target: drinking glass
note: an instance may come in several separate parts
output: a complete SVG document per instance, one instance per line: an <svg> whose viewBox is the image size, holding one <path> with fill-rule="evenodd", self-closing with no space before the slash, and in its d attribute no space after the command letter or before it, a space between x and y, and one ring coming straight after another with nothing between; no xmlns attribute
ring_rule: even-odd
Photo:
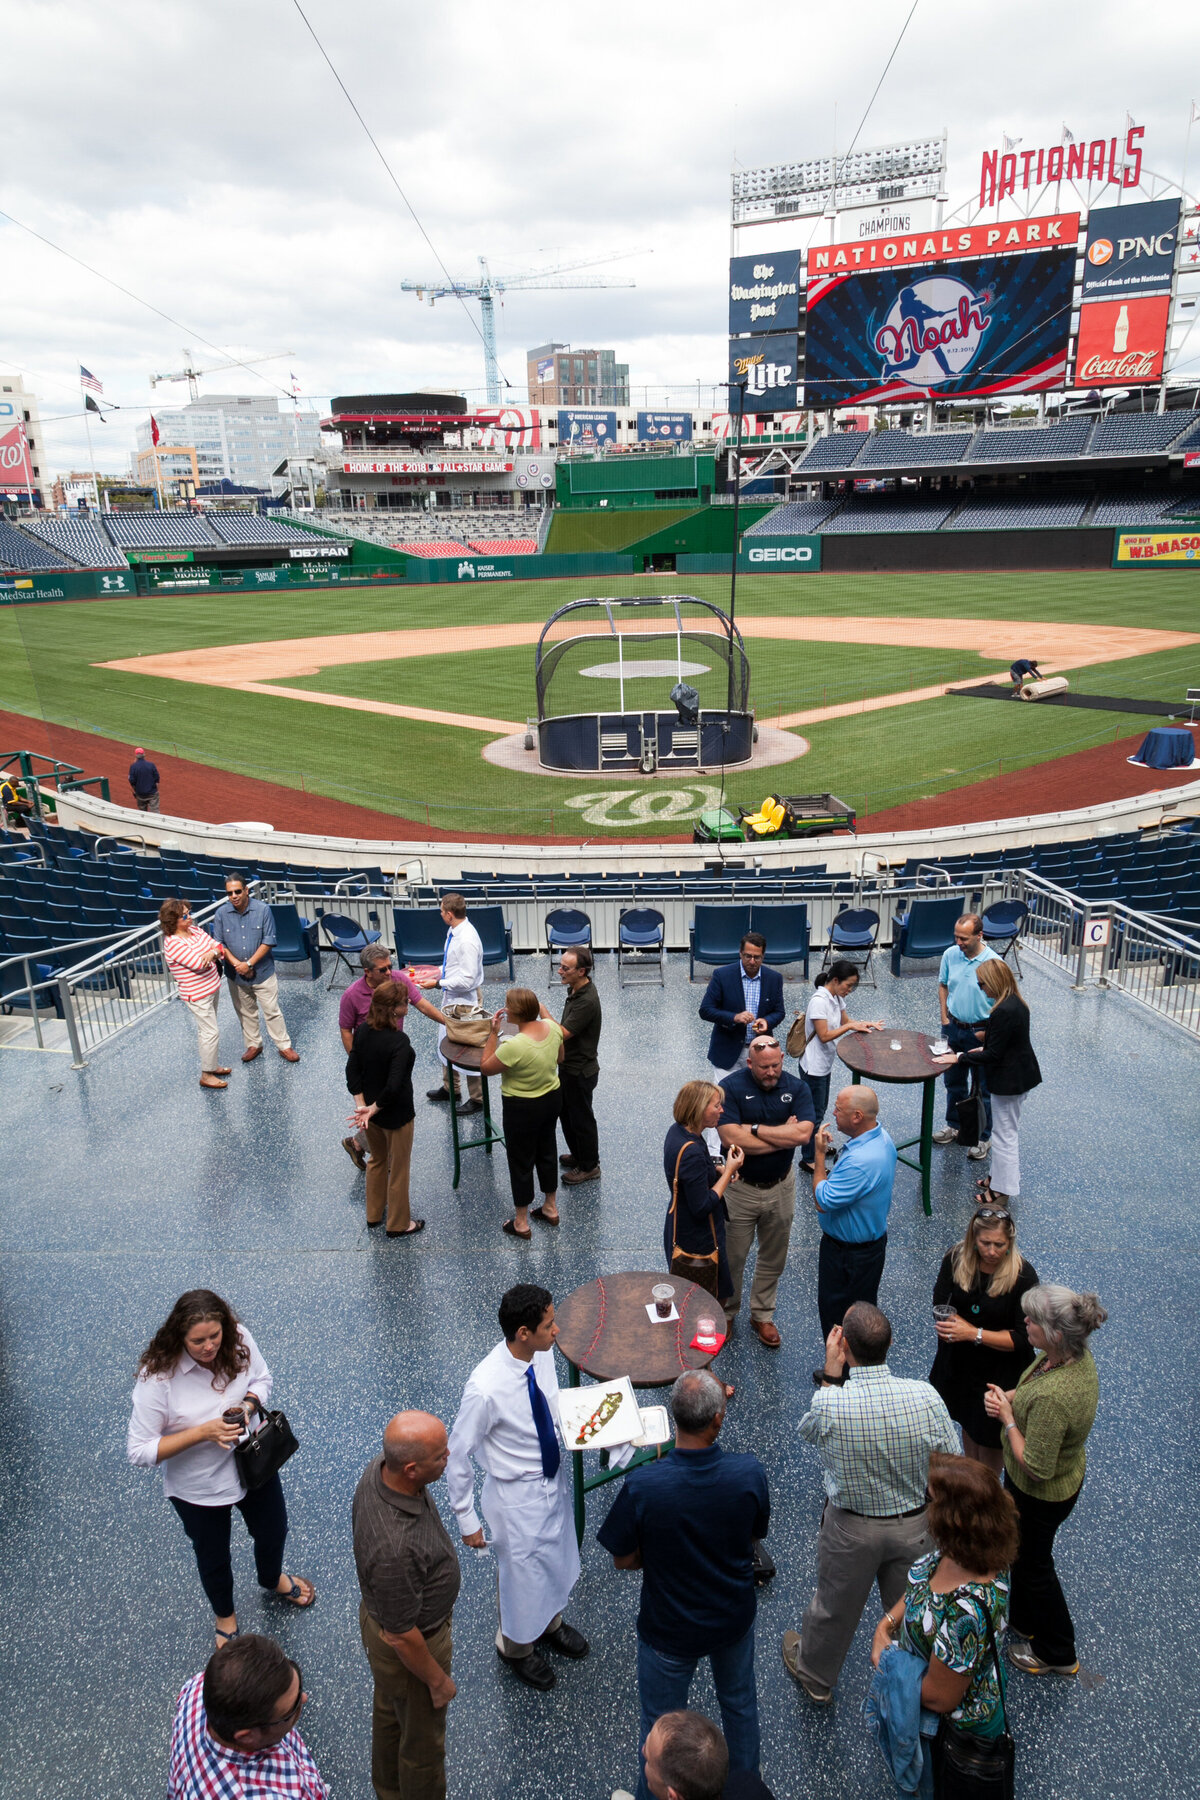
<svg viewBox="0 0 1200 1800"><path fill-rule="evenodd" d="M652 1297L654 1301L656 1313L660 1319L668 1319L671 1313L675 1290L671 1284L656 1284L652 1289Z"/></svg>

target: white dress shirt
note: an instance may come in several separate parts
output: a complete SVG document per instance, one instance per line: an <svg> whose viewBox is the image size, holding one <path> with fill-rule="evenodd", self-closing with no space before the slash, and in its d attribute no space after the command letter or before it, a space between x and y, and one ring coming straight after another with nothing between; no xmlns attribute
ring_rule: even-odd
<svg viewBox="0 0 1200 1800"><path fill-rule="evenodd" d="M449 1004L475 1003L484 978L481 940L475 928L465 918L449 930L445 953L444 972L441 984L444 1003Z"/></svg>
<svg viewBox="0 0 1200 1800"><path fill-rule="evenodd" d="M224 1387L214 1386L214 1373L184 1352L171 1375L138 1376L133 1393L133 1408L127 1434L127 1457L134 1466L155 1467L161 1438L202 1424L241 1402L251 1389L265 1409L272 1389L272 1376L251 1334L239 1324L238 1334L249 1353L249 1364ZM163 1461L164 1494L201 1506L233 1505L245 1497L246 1490L237 1473L232 1451L213 1441L203 1441Z"/></svg>
<svg viewBox="0 0 1200 1800"><path fill-rule="evenodd" d="M550 1481L543 1475L541 1451L529 1396L526 1371L531 1365L557 1426L559 1389L552 1351L535 1353L530 1365L517 1359L502 1340L470 1374L450 1437L446 1476L450 1500L464 1537L480 1529L475 1505L472 1460L487 1472L480 1503L491 1533L491 1549L496 1561L501 1631L511 1642L532 1644L564 1608L581 1569L574 1527L569 1453L563 1451L557 1475Z"/></svg>

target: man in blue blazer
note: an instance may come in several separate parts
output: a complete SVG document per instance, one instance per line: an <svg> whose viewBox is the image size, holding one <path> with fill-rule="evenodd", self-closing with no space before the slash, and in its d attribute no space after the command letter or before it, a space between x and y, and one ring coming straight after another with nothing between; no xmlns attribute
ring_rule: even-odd
<svg viewBox="0 0 1200 1800"><path fill-rule="evenodd" d="M740 941L740 961L717 968L712 975L699 1010L700 1017L713 1025L708 1051L708 1061L721 1074L746 1065L748 1044L758 1035L771 1034L784 1018L785 1011L782 975L763 963L767 940L759 933L749 932Z"/></svg>

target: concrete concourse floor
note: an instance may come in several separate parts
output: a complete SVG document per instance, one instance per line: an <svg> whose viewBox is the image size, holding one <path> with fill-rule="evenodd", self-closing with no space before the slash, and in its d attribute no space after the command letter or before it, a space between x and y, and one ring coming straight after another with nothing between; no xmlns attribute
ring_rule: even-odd
<svg viewBox="0 0 1200 1800"><path fill-rule="evenodd" d="M234 1523L240 1625L271 1632L302 1665L310 1700L301 1728L337 1800L369 1799L370 1680L359 1641L349 1518L350 1495L392 1412L418 1405L452 1422L467 1371L499 1337L494 1308L507 1285L538 1279L560 1297L598 1272L659 1267L666 1194L660 1151L676 1087L706 1069L700 993L676 954L665 984L621 991L608 956L596 976L606 1009L598 1100L604 1180L561 1195L564 1228L516 1245L499 1230L510 1211L504 1154L467 1156L460 1190L452 1193L449 1120L422 1096L436 1076L433 1027L413 1015L418 1090L412 1202L428 1229L407 1243L364 1229L363 1181L340 1147L347 1107L334 994L287 974L281 1004L303 1061L288 1067L272 1051L243 1069L229 1000L220 1001L224 1051L236 1066L225 1094L201 1092L192 1022L173 1004L76 1073L62 1055L0 1052L7 1132L0 1228L0 1572L7 1625L0 1643L0 1758L7 1800L123 1800L162 1791L174 1696L212 1651L211 1623L188 1544L155 1476L127 1466L123 1445L137 1357L181 1290L211 1285L233 1304L261 1345L302 1448L283 1475L292 1528L286 1565L316 1582L316 1608L303 1614L259 1595L245 1529ZM1098 1291L1111 1316L1094 1341L1102 1392L1085 1494L1061 1537L1060 1565L1093 1685L1011 1678L1018 1793L1043 1800L1182 1793L1180 1723L1194 1710L1194 1661L1165 1624L1194 1591L1194 1408L1200 1226L1187 1198L1194 1184L1198 1045L1113 995L1077 994L1028 955L1024 982L1045 1081L1023 1116L1020 1243L1044 1278ZM832 1708L814 1709L783 1672L778 1643L810 1598L822 1491L816 1458L795 1435L821 1349L814 1297L818 1229L803 1179L773 1354L742 1328L718 1366L738 1387L721 1442L760 1454L770 1474L777 1580L760 1595L757 1637L764 1776L779 1800L868 1800L894 1791L860 1715L875 1608L867 1610ZM464 1549L447 1751L450 1795L599 1800L636 1780L635 1622L639 1577L615 1572L593 1539L616 1485L590 1498L582 1577L567 1614L593 1644L547 1697L523 1687L497 1662L492 1559ZM934 1218L923 1218L915 1173L899 1170L881 1301L894 1323L894 1372L923 1377L934 1353L929 1295L941 1256L965 1224L978 1167L955 1148L935 1151ZM922 1029L937 1022L933 969L893 981L880 961L878 997L865 989L853 1010ZM882 1118L895 1135L912 1136L919 1111L915 1089L884 1089ZM547 993L545 959L526 958L517 975ZM809 984L788 983L789 1007L803 1007ZM706 1674L692 1704L715 1711Z"/></svg>

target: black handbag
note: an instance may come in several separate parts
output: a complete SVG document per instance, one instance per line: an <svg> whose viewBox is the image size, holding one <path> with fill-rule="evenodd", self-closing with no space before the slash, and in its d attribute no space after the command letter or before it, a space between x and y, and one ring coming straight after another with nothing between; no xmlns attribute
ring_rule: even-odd
<svg viewBox="0 0 1200 1800"><path fill-rule="evenodd" d="M981 1074L977 1063L971 1068L971 1083L968 1095L958 1101L957 1114L958 1144L969 1148L977 1145L986 1135L986 1115L981 1090Z"/></svg>
<svg viewBox="0 0 1200 1800"><path fill-rule="evenodd" d="M996 1737L985 1738L955 1726L944 1714L941 1718L933 1747L934 1788L935 1800L1014 1800L1015 1741L1009 1733L1004 1693L1004 1680L992 1625L985 1611L985 1621L991 1653L996 1666L1004 1731Z"/></svg>
<svg viewBox="0 0 1200 1800"><path fill-rule="evenodd" d="M259 1425L246 1439L235 1446L233 1454L239 1477L247 1490L254 1491L265 1485L298 1450L299 1444L283 1411L266 1412L259 1409Z"/></svg>

